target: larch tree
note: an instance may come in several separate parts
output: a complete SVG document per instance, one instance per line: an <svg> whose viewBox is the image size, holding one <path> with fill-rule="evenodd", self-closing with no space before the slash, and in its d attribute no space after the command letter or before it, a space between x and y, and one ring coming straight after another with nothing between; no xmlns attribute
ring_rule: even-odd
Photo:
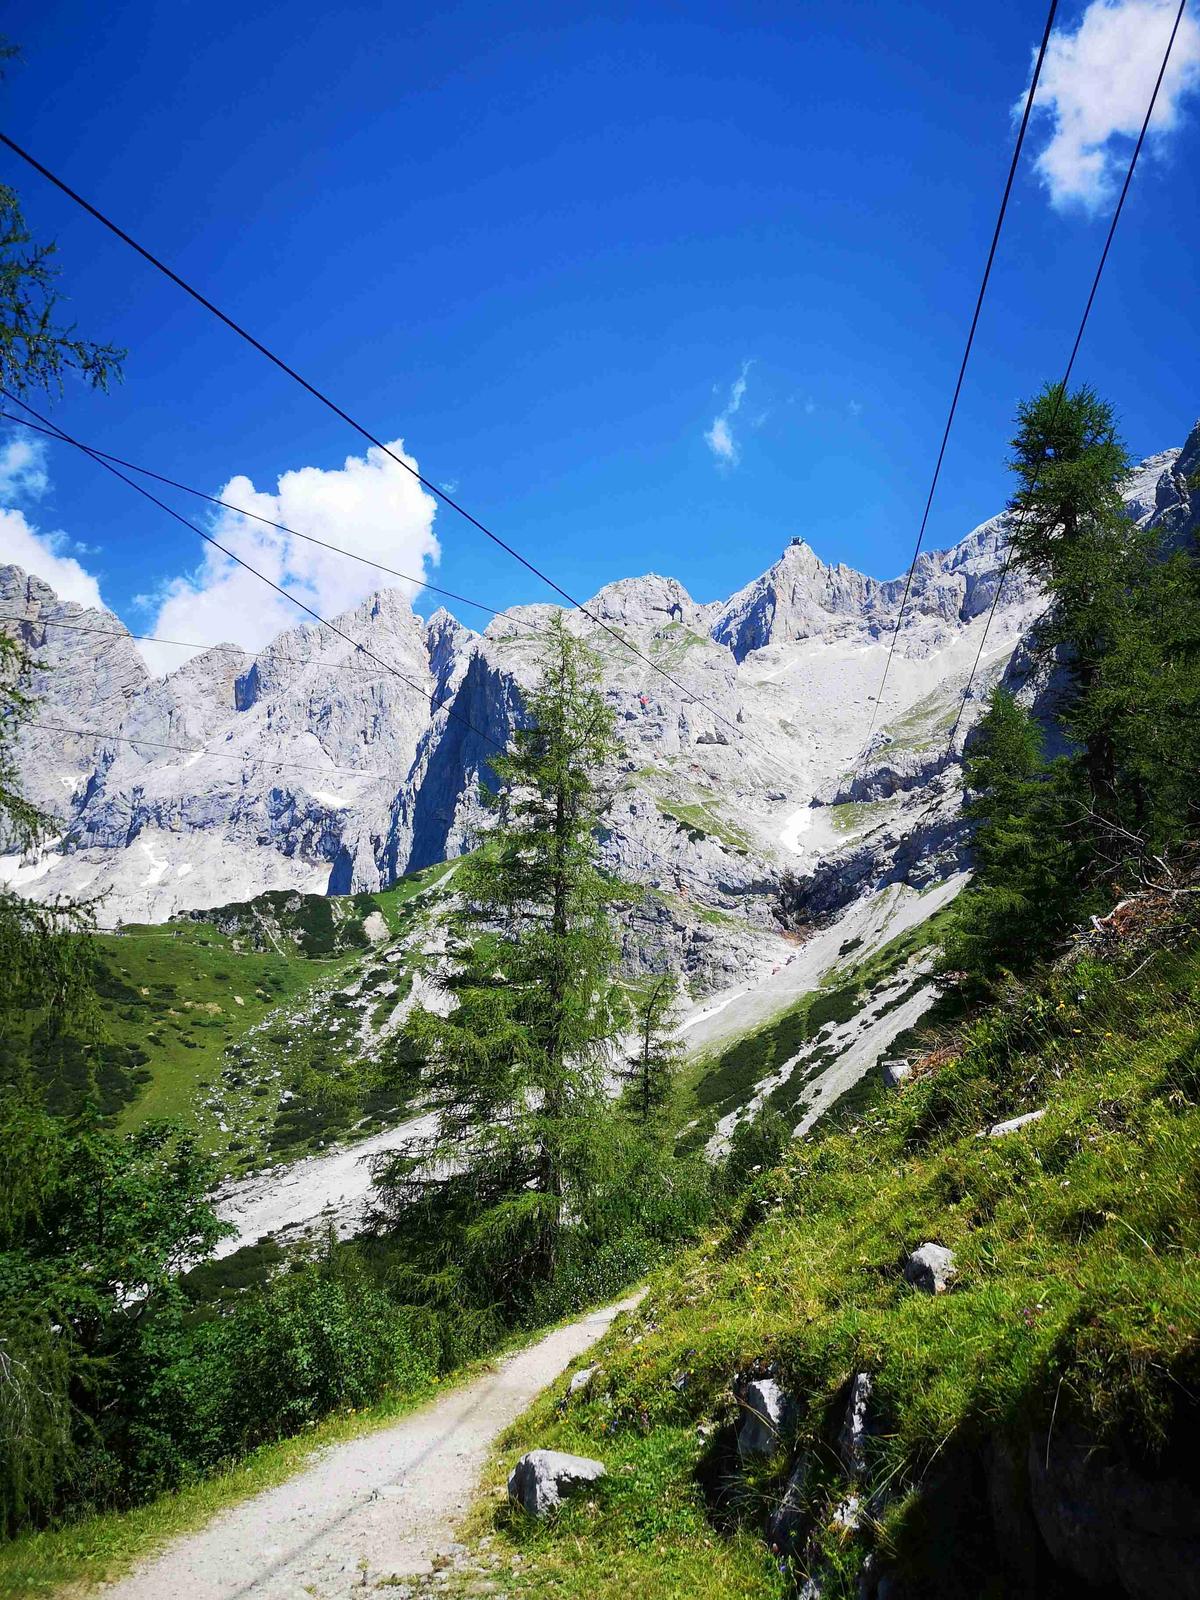
<svg viewBox="0 0 1200 1600"><path fill-rule="evenodd" d="M628 1114L647 1133L667 1126L667 1115L684 1051L673 1026L678 980L672 971L654 976L646 988L634 998L632 1025L633 1048L620 1072L625 1082L624 1104Z"/></svg>
<svg viewBox="0 0 1200 1600"><path fill-rule="evenodd" d="M598 661L558 615L549 626L537 687L527 698L525 724L514 733L508 752L493 759L495 826L459 870L452 926L453 972L446 981L449 1012L421 1008L410 1018L410 1034L425 1059L424 1086L437 1130L376 1167L377 1192L387 1224L413 1242L413 1270L423 1294L516 1311L557 1272L582 1231L612 1143L606 1081L625 1020L626 1005L615 979L619 951L608 913L619 890L599 868L599 833L606 803L599 776L618 751L613 712L601 691Z"/></svg>

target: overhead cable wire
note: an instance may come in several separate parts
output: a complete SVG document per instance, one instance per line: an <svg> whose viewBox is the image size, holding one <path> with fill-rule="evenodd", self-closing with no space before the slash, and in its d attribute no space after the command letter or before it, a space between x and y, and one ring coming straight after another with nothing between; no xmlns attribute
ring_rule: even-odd
<svg viewBox="0 0 1200 1600"><path fill-rule="evenodd" d="M319 666L325 671L347 671L377 678L380 669L351 666L344 662L327 661L323 656L300 657L277 654L268 646L258 650L231 644L205 644L136 632L91 626L63 619L23 615L0 616L0 625L15 624L36 629L59 629L114 639L157 643L204 652L235 654L256 663L264 657L272 663L283 662L298 667Z"/></svg>
<svg viewBox="0 0 1200 1600"><path fill-rule="evenodd" d="M494 637L500 642L516 637L548 637L546 628L513 615L511 610L502 610L413 576L243 508L173 478L77 440L68 440L51 424L43 425L0 408L0 419L20 425L57 442L70 442L96 459L140 474L253 520L273 529L358 561L379 571L423 586L430 591L487 612L495 618L509 621L512 631ZM234 648L227 646L208 646L143 634L130 633L129 637L149 642L159 642L197 650ZM795 774L777 757L740 729L746 740L773 764L777 773L785 774L790 781ZM705 698L677 684L690 697L708 706ZM341 665L340 670L358 671L363 670Z"/></svg>
<svg viewBox="0 0 1200 1600"><path fill-rule="evenodd" d="M1047 439L1052 430L1065 396L1125 203L1184 13L1187 0L1181 0L1115 208L1066 368L1057 389L1053 411L1046 427L1043 445L1028 489L1024 491L1024 503L1016 512L1017 526L1009 541L1006 557L992 601L976 655L950 735L948 752L952 749L982 657L990 630L1016 549L1016 535L1022 526L1047 457L1048 447Z"/></svg>
<svg viewBox="0 0 1200 1600"><path fill-rule="evenodd" d="M923 543L950 436L1003 227L1057 10L1058 0L1051 0L1043 34L1018 131L970 326L928 492L911 561L907 573L901 601L872 715L864 751L864 760L872 739L915 574L915 568Z"/></svg>
<svg viewBox="0 0 1200 1600"><path fill-rule="evenodd" d="M492 637L499 643L515 638L547 638L547 629L525 619L405 573L216 497L175 479L63 434L53 423L42 424L0 408L0 419L25 427L53 441L70 443L97 461L127 469L261 523L267 527L368 565L382 572L425 587L431 591L480 609L511 625L510 631ZM198 650L241 651L241 647L222 644L207 645L128 631L123 635L112 630L92 629L58 620L8 617L0 617L0 623L15 621L54 627L74 627L76 631L100 633ZM754 740L748 739L781 772L792 778L790 769ZM353 667L343 663L328 663L326 669L366 673L371 669ZM304 659L272 655L273 660L292 660L298 665L308 664ZM256 657L267 652L248 649L241 652ZM705 703L704 698L684 689L691 697Z"/></svg>
<svg viewBox="0 0 1200 1600"><path fill-rule="evenodd" d="M405 573L378 561L278 522L172 478L93 446L79 443L79 447L93 456L144 476L260 523L267 527L353 560L390 576L396 577L499 618L508 617L510 613L432 583L426 579ZM53 426L43 426L11 412L0 410L0 418L61 442L61 436ZM528 622L518 624L534 634L545 634L546 630Z"/></svg>
<svg viewBox="0 0 1200 1600"><path fill-rule="evenodd" d="M250 658L253 662L268 661L273 665L280 662L299 668L318 665L324 672L345 671L377 678L380 669L352 666L344 661L331 661L320 655L304 657L276 653L271 644L258 648L223 643L207 644L195 641L186 641L134 631L95 627L67 620L40 616L10 615L0 617L0 624L18 624L36 628L62 629L104 637L157 643L203 652L226 653ZM493 642L502 643L523 635L518 632L494 637Z"/></svg>
<svg viewBox="0 0 1200 1600"><path fill-rule="evenodd" d="M187 746L102 730L77 728L43 721L30 717L23 717L18 724L19 728L30 727L92 739L100 743L109 741L178 752L192 757L207 756L217 759L236 760L252 765L313 773L321 776L342 775L375 779L387 778L388 774L338 766L323 767L305 766L287 760L279 761L242 752L224 752L204 747Z"/></svg>
<svg viewBox="0 0 1200 1600"><path fill-rule="evenodd" d="M1113 214L1098 264L1062 380L1056 387L1055 403L1044 433L1049 435L1057 418L1079 351L1144 142L1186 5L1186 0L1180 0L1173 27ZM988 636L1015 552L1015 539L1010 536L1008 548L980 641L945 749L939 759L938 772L949 764L960 724L970 698L971 688L980 665ZM1047 458L1048 446L1044 441L1029 486L1023 493L1024 502L1015 513L1019 530ZM941 796L933 795L913 819L911 827L914 831L938 805Z"/></svg>
<svg viewBox="0 0 1200 1600"><path fill-rule="evenodd" d="M426 489L617 642L689 698L705 706L716 719L751 744L744 728L722 713L706 697L687 687L509 543L445 490L427 478L373 432L135 238L8 135L0 131L0 142L156 269L372 445L398 465ZM786 771L779 759L760 747L765 755Z"/></svg>
<svg viewBox="0 0 1200 1600"><path fill-rule="evenodd" d="M94 454L84 445L60 428L57 432L58 437L74 446L138 493L196 534L292 604L386 670L428 698L428 691L402 671L376 654L262 572L111 463ZM444 706L447 715L462 723L479 738L503 752L505 746L450 706ZM55 426L26 401L0 386L0 393L51 429Z"/></svg>

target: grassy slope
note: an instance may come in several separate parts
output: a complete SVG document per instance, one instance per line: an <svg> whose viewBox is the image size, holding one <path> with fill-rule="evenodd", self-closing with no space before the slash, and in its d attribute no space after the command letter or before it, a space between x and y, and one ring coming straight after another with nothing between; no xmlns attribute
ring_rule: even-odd
<svg viewBox="0 0 1200 1600"><path fill-rule="evenodd" d="M750 1486L721 1534L707 1515L701 1481L713 1448L706 1430L731 1416L730 1376L758 1356L776 1360L785 1383L802 1401L800 1440L824 1460L848 1377L863 1367L873 1372L885 1426L871 1447L870 1478L892 1494L877 1540L917 1577L916 1593L987 1595L992 1562L969 1522L941 1521L930 1538L912 1487L931 1464L999 1427L1020 1440L1072 1415L1153 1455L1170 1439L1200 1377L1200 943L1181 956L1159 956L1132 980L1086 964L966 1027L949 1058L894 1096L847 1113L792 1149L784 1168L762 1179L743 1216L660 1275L636 1317L587 1358L603 1367L584 1397L559 1410L561 1391L544 1398L504 1439L493 1483L524 1449L550 1446L603 1458L611 1474L600 1492L543 1529L498 1512L491 1576L512 1595L701 1597L781 1595L782 1581L758 1536L787 1464ZM818 1470L808 1505L826 1556L840 1572L824 1588L826 1600L853 1595L861 1546L846 1545L829 1518L839 1482ZM953 1292L933 1299L908 1288L900 1272L906 1251L931 1238L956 1250L961 1273ZM1045 1118L1001 1139L976 1137L991 1122L1045 1105Z"/></svg>
<svg viewBox="0 0 1200 1600"><path fill-rule="evenodd" d="M797 1062L785 1081L767 1097L769 1105L789 1115L804 1084L834 1059L819 1037L829 1025L849 1021L906 964L922 958L937 941L948 914L946 908L888 942L865 960L855 960L856 941L846 947L843 958L819 987L764 1026L688 1063L681 1085L681 1100L691 1121L681 1143L683 1148L693 1149L705 1144L719 1118L748 1102L757 1084L794 1056Z"/></svg>
<svg viewBox="0 0 1200 1600"><path fill-rule="evenodd" d="M365 1132L404 1108L404 1084L374 1085L335 1104L336 1081L365 1067L377 1034L407 990L420 959L420 936L448 873L443 865L412 875L386 891L334 902L319 896L277 894L212 912L213 920L132 927L119 936L98 935L100 1044L42 1066L64 1106L80 1092L90 1055L98 1055L106 1106L126 1128L152 1118L173 1117L198 1127L204 1142L233 1170L250 1168L265 1159L299 1155L327 1138ZM389 936L374 946L362 928L372 911L382 914ZM296 1092L321 1078L331 1091L323 1098ZM383 957L397 940L413 945L395 962Z"/></svg>

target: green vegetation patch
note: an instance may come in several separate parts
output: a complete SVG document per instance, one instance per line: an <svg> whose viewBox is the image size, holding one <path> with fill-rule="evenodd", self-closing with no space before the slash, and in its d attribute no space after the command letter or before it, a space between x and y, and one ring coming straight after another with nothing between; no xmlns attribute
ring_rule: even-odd
<svg viewBox="0 0 1200 1600"><path fill-rule="evenodd" d="M675 821L679 827L697 841L710 838L736 853L745 854L750 851L751 841L749 835L726 820L710 805L704 802L683 802L656 797L656 804L661 813Z"/></svg>
<svg viewBox="0 0 1200 1600"><path fill-rule="evenodd" d="M844 834L861 832L880 820L889 808L889 802L883 801L860 802L850 801L830 806L827 813L835 832Z"/></svg>
<svg viewBox="0 0 1200 1600"><path fill-rule="evenodd" d="M906 963L937 942L946 924L947 907L920 924L887 943L861 963L834 966L821 985L768 1024L732 1042L713 1056L704 1057L692 1067L684 1093L699 1115L683 1139L686 1148L700 1148L719 1119L749 1100L755 1086L793 1057L799 1057L794 1071L772 1092L769 1103L785 1113L792 1109L800 1088L810 1081L817 1069L833 1063L830 1053L812 1047L824 1029L849 1022L883 984L893 978ZM848 941L842 950L853 951L862 941Z"/></svg>
<svg viewBox="0 0 1200 1600"><path fill-rule="evenodd" d="M983 1593L994 1557L983 1503L939 1524L933 1552L917 1488L938 1462L968 1459L995 1432L1008 1433L1018 1451L1051 1426L1081 1425L1106 1448L1130 1451L1150 1469L1183 1469L1200 1375L1200 942L1180 954L1161 954L1135 975L1086 961L962 1026L934 1069L889 1096L873 1084L759 1179L738 1219L658 1277L632 1328L617 1328L589 1358L602 1372L562 1413L542 1401L504 1440L504 1464L532 1446L568 1449L604 1459L613 1477L595 1501L537 1532L498 1518L506 1559L521 1555L516 1593L576 1593L570 1573L586 1574L602 1595L644 1572L644 1591L687 1597L721 1593L720 1561L754 1594L776 1595L777 1575L741 1544L744 1533L760 1534L788 1470L785 1459L748 1485L711 1554L698 1492L712 1461L696 1433L729 1422L731 1376L758 1358L775 1362L782 1384L802 1401L796 1444L822 1452L854 1371L872 1372L879 1427L868 1443L868 1491L887 1486L887 1505L873 1538L915 1593ZM833 1496L845 1486L817 1472L807 1503L819 1545L839 1574L826 1592L849 1597L872 1532L849 1546L832 1523ZM901 1272L907 1252L929 1239L954 1249L959 1274L949 1294L932 1297L910 1288ZM977 1137L991 1123L1044 1107L1043 1118L999 1139ZM671 1588L655 1584L651 1561L673 1560ZM957 1589L942 1589L940 1573L957 1570ZM683 1546L700 1543L693 1566Z"/></svg>

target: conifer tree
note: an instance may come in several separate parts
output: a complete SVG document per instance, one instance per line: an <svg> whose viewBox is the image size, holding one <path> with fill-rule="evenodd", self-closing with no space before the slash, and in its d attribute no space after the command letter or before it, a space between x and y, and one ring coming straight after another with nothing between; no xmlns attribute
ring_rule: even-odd
<svg viewBox="0 0 1200 1600"><path fill-rule="evenodd" d="M617 891L598 866L598 831L607 801L597 776L617 751L614 716L600 689L598 661L556 615L542 656L540 685L528 696L526 722L513 736L508 754L493 759L495 827L458 873L459 908L452 921L457 966L449 981L450 1014L418 1009L410 1020L410 1034L426 1058L425 1091L438 1123L435 1138L416 1142L376 1170L382 1215L411 1242L423 1294L516 1310L563 1265L573 1227L586 1214L610 1142L605 1078L625 1014L614 979L618 950L607 913Z"/></svg>
<svg viewBox="0 0 1200 1600"><path fill-rule="evenodd" d="M1077 912L1088 855L1074 796L1070 763L1064 759L1046 763L1040 730L1030 714L1004 689L996 689L979 726L965 763L966 815L973 824L974 879L960 897L945 948L947 964L965 971L979 985L990 986L1048 953Z"/></svg>
<svg viewBox="0 0 1200 1600"><path fill-rule="evenodd" d="M674 973L665 973L654 978L647 989L633 1000L634 1047L621 1072L626 1084L624 1103L628 1113L638 1126L648 1132L663 1129L673 1092L675 1078L685 1053L673 1027L677 981Z"/></svg>
<svg viewBox="0 0 1200 1600"><path fill-rule="evenodd" d="M1051 602L1030 638L1044 680L1058 679L1052 709L1071 753L1047 764L1040 733L1031 717L1003 692L994 695L966 759L967 814L975 823L975 879L960 901L947 959L984 983L1046 955L1070 925L1128 883L1169 874L1166 858L1196 829L1200 812L1195 776L1200 767L1200 575L1194 551L1163 552L1156 532L1131 522L1120 492L1131 463L1117 435L1112 408L1087 387L1070 394L1050 385L1020 409L1011 467L1020 484L1010 506L1013 559L1040 582Z"/></svg>
<svg viewBox="0 0 1200 1600"><path fill-rule="evenodd" d="M1128 858L1164 849L1196 820L1193 775L1196 769L1200 590L1194 551L1165 556L1154 531L1131 522L1120 492L1131 462L1116 432L1113 409L1086 386L1070 394L1050 385L1020 410L1011 466L1021 485L1012 502L1014 559L1042 583L1052 603L1032 636L1037 654L1065 674L1068 688L1056 714L1079 751L1079 828L1093 838L1102 868L1115 873Z"/></svg>

